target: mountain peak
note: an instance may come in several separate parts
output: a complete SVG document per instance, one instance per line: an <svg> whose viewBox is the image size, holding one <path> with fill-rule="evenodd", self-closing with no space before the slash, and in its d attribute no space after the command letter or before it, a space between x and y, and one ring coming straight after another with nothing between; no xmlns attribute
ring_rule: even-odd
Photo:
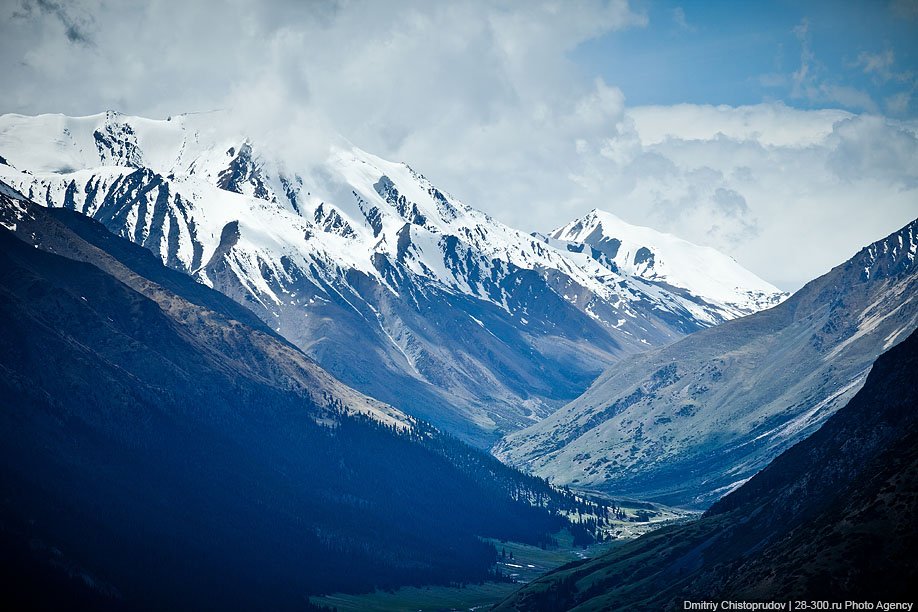
<svg viewBox="0 0 918 612"><path fill-rule="evenodd" d="M549 233L549 242L564 248L586 252L610 272L638 277L647 282L686 290L709 303L723 305L737 314L747 314L777 304L788 296L772 285L741 266L732 258L710 247L697 245L676 236L647 227L630 224L610 212L595 208L588 213Z"/></svg>
<svg viewBox="0 0 918 612"><path fill-rule="evenodd" d="M918 258L918 218L897 231L885 238L863 248L852 260L848 265L862 268L862 280L868 280L872 278L897 275L913 269Z"/></svg>
<svg viewBox="0 0 918 612"><path fill-rule="evenodd" d="M664 236L671 239L691 244L690 242L670 233L658 230L649 226L639 225L627 222L619 216L609 211L598 208L593 208L589 213L580 219L580 221L585 221L602 227L611 235L618 233L644 234L648 236ZM560 232L565 228L559 228L552 233ZM700 247L703 248L712 248L710 247ZM575 223L579 220L577 220L571 223Z"/></svg>

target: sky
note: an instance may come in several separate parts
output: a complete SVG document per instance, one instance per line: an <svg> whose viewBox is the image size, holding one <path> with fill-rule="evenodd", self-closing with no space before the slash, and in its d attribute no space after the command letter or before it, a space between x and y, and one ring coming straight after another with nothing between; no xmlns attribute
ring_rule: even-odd
<svg viewBox="0 0 918 612"><path fill-rule="evenodd" d="M223 108L231 118L229 128L273 148L294 164L318 164L336 134L381 157L406 162L459 199L521 230L546 232L596 208L727 252L745 266L783 289L793 290L918 216L918 0L736 2L639 0L414 2L397 0L314 2L46 0L0 0L0 113L88 115L110 109L154 118Z"/></svg>

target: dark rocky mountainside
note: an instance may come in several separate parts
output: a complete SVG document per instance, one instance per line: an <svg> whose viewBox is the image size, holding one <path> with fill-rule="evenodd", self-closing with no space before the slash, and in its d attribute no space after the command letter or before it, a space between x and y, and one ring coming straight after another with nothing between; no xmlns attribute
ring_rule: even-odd
<svg viewBox="0 0 918 612"><path fill-rule="evenodd" d="M565 522L557 512L577 502L420 422L344 386L235 302L164 266L145 249L108 233L101 224L71 211L46 209L26 201L0 183L0 569L4 601L16 609L301 609L309 593L488 578L496 553L479 535L542 543Z"/></svg>

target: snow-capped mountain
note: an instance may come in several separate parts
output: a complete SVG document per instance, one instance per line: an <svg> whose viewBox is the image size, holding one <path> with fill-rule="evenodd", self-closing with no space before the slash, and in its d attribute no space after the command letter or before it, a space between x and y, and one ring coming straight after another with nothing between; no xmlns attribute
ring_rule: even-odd
<svg viewBox="0 0 918 612"><path fill-rule="evenodd" d="M338 139L323 162L296 164L225 128L226 116L218 112L151 120L108 113L87 117L5 115L0 118L0 177L40 204L73 209L97 219L114 232L148 248L165 262L244 304L345 383L476 443L487 444L497 432L514 430L538 420L585 389L597 374L614 360L780 300L783 294L750 274L730 276L722 288L712 279L697 294L691 286L692 274L675 266L667 237L648 234L645 246L661 263L649 267L639 246L626 266L624 255L594 257L593 235L569 231L547 241L512 229L443 192L407 165L383 160ZM703 269L718 270L725 257L711 250L689 248ZM578 238L591 246L588 255L578 251ZM634 231L622 243L644 240Z"/></svg>
<svg viewBox="0 0 918 612"><path fill-rule="evenodd" d="M497 457L559 483L672 504L705 506L744 482L780 453L810 434L860 389L876 356L907 337L918 324L918 220L860 251L853 258L810 283L776 307L703 330L670 345L625 358L608 369L583 395L537 424L508 435L494 448Z"/></svg>
<svg viewBox="0 0 918 612"><path fill-rule="evenodd" d="M588 258L614 274L597 274L597 280L611 282L621 275L639 278L674 296L699 319L714 323L749 314L774 306L787 296L741 266L733 259L710 247L699 246L672 235L649 228L629 224L611 213L595 209L583 217L553 231L544 240L553 246Z"/></svg>

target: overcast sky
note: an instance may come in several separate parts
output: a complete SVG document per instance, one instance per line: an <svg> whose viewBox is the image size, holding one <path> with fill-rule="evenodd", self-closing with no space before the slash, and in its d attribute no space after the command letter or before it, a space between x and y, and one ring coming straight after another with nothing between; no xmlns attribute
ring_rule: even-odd
<svg viewBox="0 0 918 612"><path fill-rule="evenodd" d="M793 289L851 256L857 249L918 217L918 4L915 0L852 2L672 2L668 1L500 2L270 2L1 0L0 7L0 112L90 114L109 109L153 117L220 108L230 110L246 136L266 141L305 164L322 152L328 133L339 133L373 154L408 163L460 199L519 229L547 231L595 208L720 249L782 288Z"/></svg>

